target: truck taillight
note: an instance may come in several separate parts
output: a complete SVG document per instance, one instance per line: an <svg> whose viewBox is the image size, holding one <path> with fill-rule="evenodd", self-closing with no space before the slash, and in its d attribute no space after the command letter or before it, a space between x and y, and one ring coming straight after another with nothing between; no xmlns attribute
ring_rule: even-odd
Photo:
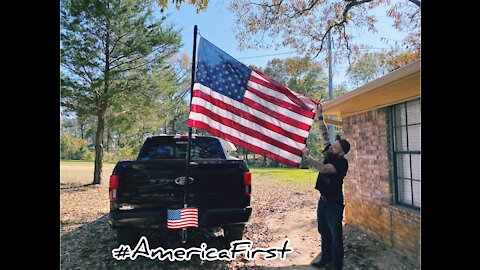
<svg viewBox="0 0 480 270"><path fill-rule="evenodd" d="M112 175L110 176L109 189L109 197L111 202L119 201L118 200L117 193L119 185L119 176L117 175Z"/></svg>
<svg viewBox="0 0 480 270"><path fill-rule="evenodd" d="M245 194L249 196L251 196L251 192L252 180L251 172L246 172L245 171L244 176Z"/></svg>

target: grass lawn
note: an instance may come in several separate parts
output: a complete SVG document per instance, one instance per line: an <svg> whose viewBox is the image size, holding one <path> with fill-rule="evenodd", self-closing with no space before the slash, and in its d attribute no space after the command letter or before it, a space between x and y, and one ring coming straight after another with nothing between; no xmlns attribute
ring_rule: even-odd
<svg viewBox="0 0 480 270"><path fill-rule="evenodd" d="M318 172L313 170L307 169L285 168L249 168L252 173L252 180L254 184L267 185L282 186L286 186L293 187L301 189L311 189L314 187L318 173Z"/></svg>
<svg viewBox="0 0 480 270"><path fill-rule="evenodd" d="M66 185L83 185L87 184L92 183L93 179L94 167L94 161L68 160L60 160L60 183ZM108 185L109 178L112 171L115 165L115 163L104 162L102 172L102 181Z"/></svg>

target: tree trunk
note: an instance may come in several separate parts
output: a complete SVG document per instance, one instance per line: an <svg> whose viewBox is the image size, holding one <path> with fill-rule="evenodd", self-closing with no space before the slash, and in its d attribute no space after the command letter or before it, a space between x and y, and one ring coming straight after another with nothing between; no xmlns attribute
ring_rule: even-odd
<svg viewBox="0 0 480 270"><path fill-rule="evenodd" d="M84 123L80 123L81 138L82 139L84 139L84 135L85 125Z"/></svg>
<svg viewBox="0 0 480 270"><path fill-rule="evenodd" d="M113 152L117 151L116 150L116 143L111 131L109 130L107 133L107 146L105 147L108 151Z"/></svg>
<svg viewBox="0 0 480 270"><path fill-rule="evenodd" d="M95 152L95 160L94 175L94 179L92 184L101 184L101 180L103 161L103 141L105 125L105 114L101 113L97 116L97 129L96 133Z"/></svg>
<svg viewBox="0 0 480 270"><path fill-rule="evenodd" d="M111 149L111 134L109 130L107 130L107 138L106 142L104 146L104 150L108 151L108 153Z"/></svg>
<svg viewBox="0 0 480 270"><path fill-rule="evenodd" d="M101 180L103 163L103 153L104 147L103 143L105 127L105 122L106 114L108 106L106 102L99 93L96 96L97 120L97 126L95 146L95 160L94 175L94 179L92 184L101 184ZM104 50L105 56L104 82L104 86L103 90L104 94L108 94L109 90L109 85L111 84L110 77L110 23L108 19L107 20L105 42ZM111 3L107 3L107 7L108 9Z"/></svg>
<svg viewBox="0 0 480 270"><path fill-rule="evenodd" d="M267 163L266 156L263 156L263 167L266 167L267 164L266 161Z"/></svg>
<svg viewBox="0 0 480 270"><path fill-rule="evenodd" d="M173 134L174 134L178 133L176 131L175 123L176 119L174 118L172 121L172 128Z"/></svg>

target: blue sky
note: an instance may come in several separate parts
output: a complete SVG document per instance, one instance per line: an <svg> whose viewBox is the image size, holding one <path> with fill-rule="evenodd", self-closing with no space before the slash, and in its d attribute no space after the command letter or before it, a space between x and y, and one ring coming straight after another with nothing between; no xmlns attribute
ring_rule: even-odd
<svg viewBox="0 0 480 270"><path fill-rule="evenodd" d="M181 28L183 46L180 50L181 53L187 53L191 58L193 47L193 30L195 23L198 27L199 31L202 36L238 60L247 65L251 64L265 68L267 62L275 58L284 58L298 56L291 48L282 48L278 50L271 49L267 50L261 49L239 51L238 47L239 43L236 39L232 30L235 25L235 21L234 14L228 10L229 1L211 1L206 12L196 13L195 7L187 4L182 5L179 11L175 9L174 5L170 4L166 11L170 15L169 20ZM407 34L400 32L392 27L392 20L385 15L385 7L382 6L373 11L378 20L377 27L379 32L373 33L365 31L361 32L354 30L350 32L355 36L354 41L370 45L374 48L386 48L389 46L385 42L381 41L382 37L399 41ZM348 63L338 63L334 68L333 84L335 85L348 82L345 73ZM352 90L350 86L347 90Z"/></svg>

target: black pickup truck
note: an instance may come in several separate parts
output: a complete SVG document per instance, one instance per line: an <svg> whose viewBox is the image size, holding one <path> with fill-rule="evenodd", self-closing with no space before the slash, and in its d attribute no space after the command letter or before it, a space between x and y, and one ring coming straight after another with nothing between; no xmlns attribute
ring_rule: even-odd
<svg viewBox="0 0 480 270"><path fill-rule="evenodd" d="M185 178L186 174L186 153L188 136L172 135L161 135L147 138L142 147L136 161L122 161L117 163L110 178L109 194L110 202L109 224L112 228L116 229L119 243L125 243L134 241L133 237L138 237L138 232L144 230L155 230L160 233L167 231L167 209L178 209L183 208ZM188 184L188 207L198 207L198 228L223 228L225 240L230 241L242 239L246 223L249 219L252 211L250 204L251 188L252 181L250 172L244 161L230 156L228 152L236 149L234 145L221 139L210 136L192 136L192 143L190 169L190 180Z"/></svg>

